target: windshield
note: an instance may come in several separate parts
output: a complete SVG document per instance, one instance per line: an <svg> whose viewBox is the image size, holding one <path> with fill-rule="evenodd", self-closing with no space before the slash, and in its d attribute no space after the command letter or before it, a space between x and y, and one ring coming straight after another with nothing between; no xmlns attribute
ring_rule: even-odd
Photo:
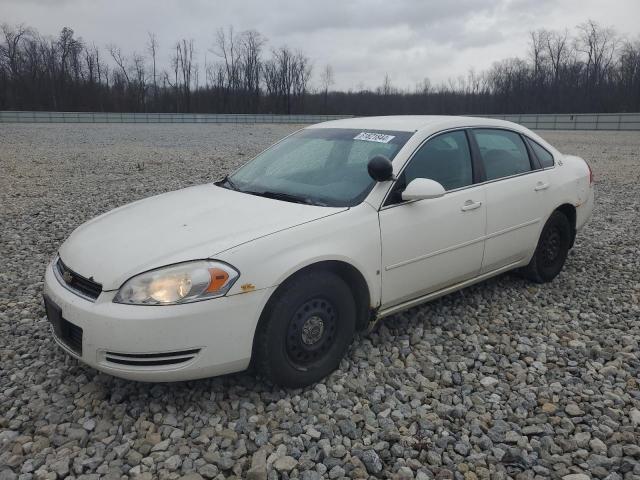
<svg viewBox="0 0 640 480"><path fill-rule="evenodd" d="M330 206L352 206L362 202L375 183L367 173L367 164L371 158L381 154L392 159L411 136L411 132L329 128L313 128L302 130L286 138L253 159L218 185L228 188L287 201Z"/></svg>

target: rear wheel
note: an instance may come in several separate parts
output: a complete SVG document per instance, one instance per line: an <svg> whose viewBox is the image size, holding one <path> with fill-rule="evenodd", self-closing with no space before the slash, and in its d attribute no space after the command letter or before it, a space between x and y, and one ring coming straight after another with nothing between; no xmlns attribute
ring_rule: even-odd
<svg viewBox="0 0 640 480"><path fill-rule="evenodd" d="M536 250L530 262L522 271L523 275L533 281L540 283L544 283L552 281L559 273L563 269L571 242L571 228L567 218L562 212L556 211L550 216L542 231Z"/></svg>
<svg viewBox="0 0 640 480"><path fill-rule="evenodd" d="M266 377L275 384L288 387L301 387L316 382L335 370L351 342L355 331L356 307L350 288L339 276L329 272L308 272L295 277L284 285L266 311L257 332L255 351L255 367Z"/></svg>

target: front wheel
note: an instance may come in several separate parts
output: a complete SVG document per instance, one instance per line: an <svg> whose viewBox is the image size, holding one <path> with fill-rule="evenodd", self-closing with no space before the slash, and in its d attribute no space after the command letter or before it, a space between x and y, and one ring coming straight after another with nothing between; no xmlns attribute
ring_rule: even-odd
<svg viewBox="0 0 640 480"><path fill-rule="evenodd" d="M348 285L338 276L330 272L307 272L294 277L283 286L265 312L258 328L255 346L255 367L267 378L275 384L287 387L301 387L317 382L337 368L352 340L355 330L356 309L354 298Z"/></svg>
<svg viewBox="0 0 640 480"><path fill-rule="evenodd" d="M522 271L523 275L533 281L539 283L544 283L552 281L559 273L562 269L566 260L571 241L571 228L567 217L559 211L555 211L550 217L542 230L536 250L530 262Z"/></svg>

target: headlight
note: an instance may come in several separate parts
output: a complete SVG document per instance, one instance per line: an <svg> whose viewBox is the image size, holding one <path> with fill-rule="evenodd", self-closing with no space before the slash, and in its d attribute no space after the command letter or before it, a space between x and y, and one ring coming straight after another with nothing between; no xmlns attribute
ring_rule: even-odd
<svg viewBox="0 0 640 480"><path fill-rule="evenodd" d="M239 272L229 265L214 261L194 261L161 268L140 274L130 279L120 288L113 301L117 303L140 305L166 305L188 303L222 296L227 293L239 276Z"/></svg>

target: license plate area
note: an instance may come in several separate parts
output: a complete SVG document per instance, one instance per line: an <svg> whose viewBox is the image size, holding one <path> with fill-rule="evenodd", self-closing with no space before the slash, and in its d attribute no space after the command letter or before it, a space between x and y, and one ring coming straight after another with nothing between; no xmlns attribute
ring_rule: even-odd
<svg viewBox="0 0 640 480"><path fill-rule="evenodd" d="M51 323L53 330L55 336L70 349L75 353L80 356L82 355L82 345L83 329L62 318L62 311L60 307L51 300L48 296L44 295L44 299L45 309L48 321Z"/></svg>

